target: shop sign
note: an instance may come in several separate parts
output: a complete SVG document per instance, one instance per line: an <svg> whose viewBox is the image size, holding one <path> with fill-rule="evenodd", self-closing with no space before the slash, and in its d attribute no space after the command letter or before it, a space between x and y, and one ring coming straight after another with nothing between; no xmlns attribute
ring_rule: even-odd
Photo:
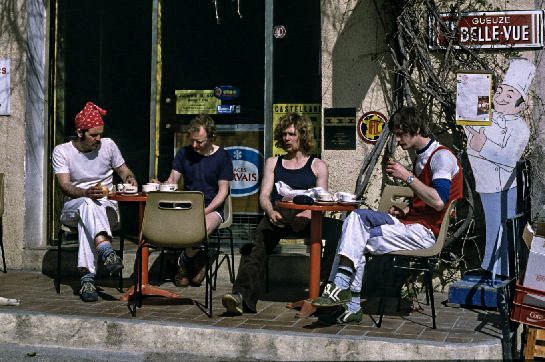
<svg viewBox="0 0 545 362"><path fill-rule="evenodd" d="M479 12L461 13L460 17L452 13L441 13L440 18L454 34L459 45L454 46L459 49L461 45L470 48L543 48L543 10L529 10L527 11L501 11ZM429 20L430 38L429 48L434 49L446 48L449 41L448 35L442 32L436 18L430 16Z"/></svg>
<svg viewBox="0 0 545 362"><path fill-rule="evenodd" d="M233 197L241 197L251 195L257 193L259 189L263 162L263 156L259 151L253 148L241 146L231 146L225 148L231 156L233 165L233 175L234 179L231 183L231 193Z"/></svg>
<svg viewBox="0 0 545 362"><path fill-rule="evenodd" d="M217 106L221 104L221 100L214 96L214 90L175 90L176 98L176 114L198 114L202 113L213 114L217 114Z"/></svg>
<svg viewBox="0 0 545 362"><path fill-rule="evenodd" d="M364 141L368 143L373 144L377 141L382 131L383 127L387 120L385 116L377 111L371 111L363 114L358 121L357 130L359 137Z"/></svg>
<svg viewBox="0 0 545 362"><path fill-rule="evenodd" d="M0 58L0 115L10 115L11 112L10 109L10 59Z"/></svg>

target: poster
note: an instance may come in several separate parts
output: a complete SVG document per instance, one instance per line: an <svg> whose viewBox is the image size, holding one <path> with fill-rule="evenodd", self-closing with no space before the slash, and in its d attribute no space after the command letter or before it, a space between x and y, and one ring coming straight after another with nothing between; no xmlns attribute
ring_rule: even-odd
<svg viewBox="0 0 545 362"><path fill-rule="evenodd" d="M272 133L279 120L284 114L292 112L298 113L310 119L313 125L314 136L316 143L315 149L311 151L311 155L318 156L321 154L321 104L273 104L273 118ZM280 148L277 148L274 143L274 136L272 136L272 155L277 156L285 154L285 151Z"/></svg>
<svg viewBox="0 0 545 362"><path fill-rule="evenodd" d="M0 58L0 115L10 115L11 112L10 107L10 60L5 58Z"/></svg>
<svg viewBox="0 0 545 362"><path fill-rule="evenodd" d="M356 150L356 108L328 108L324 110L324 150Z"/></svg>
<svg viewBox="0 0 545 362"><path fill-rule="evenodd" d="M492 82L493 76L492 72L457 72L457 79L456 106L456 122L458 125L489 126L492 122L492 107L491 103L492 97Z"/></svg>
<svg viewBox="0 0 545 362"><path fill-rule="evenodd" d="M176 100L176 114L198 114L202 113L211 114L216 114L218 106L221 105L221 100L214 96L214 90L175 90Z"/></svg>

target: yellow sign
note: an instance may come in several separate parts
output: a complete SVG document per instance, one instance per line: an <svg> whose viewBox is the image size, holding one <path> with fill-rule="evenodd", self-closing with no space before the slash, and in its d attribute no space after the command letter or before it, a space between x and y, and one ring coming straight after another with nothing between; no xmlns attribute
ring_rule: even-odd
<svg viewBox="0 0 545 362"><path fill-rule="evenodd" d="M312 155L319 156L321 152L321 104L273 104L273 123L272 127L273 132L278 123L280 118L287 113L294 112L306 117L309 118L313 125L313 129L316 146L311 152ZM283 149L275 147L274 138L271 145L273 156L278 156L286 153Z"/></svg>
<svg viewBox="0 0 545 362"><path fill-rule="evenodd" d="M213 114L217 114L217 106L221 104L221 100L215 97L213 90L175 90L176 100L176 114L198 114L202 113Z"/></svg>

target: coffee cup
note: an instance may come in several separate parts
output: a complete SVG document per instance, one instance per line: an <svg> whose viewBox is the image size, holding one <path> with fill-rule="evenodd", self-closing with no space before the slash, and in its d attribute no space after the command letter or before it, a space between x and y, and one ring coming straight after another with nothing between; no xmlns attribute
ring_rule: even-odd
<svg viewBox="0 0 545 362"><path fill-rule="evenodd" d="M122 184L123 187L122 192L125 193L137 193L138 191L138 187L128 183L126 183Z"/></svg>
<svg viewBox="0 0 545 362"><path fill-rule="evenodd" d="M161 184L159 190L161 191L165 191L169 192L176 191L177 189L177 185L175 184L171 184L163 183L165 184Z"/></svg>
<svg viewBox="0 0 545 362"><path fill-rule="evenodd" d="M350 193L344 192L337 192L336 195L337 199L342 202L355 202L356 200L356 195Z"/></svg>
<svg viewBox="0 0 545 362"><path fill-rule="evenodd" d="M160 185L162 184L159 183L150 182L145 185L148 185L151 190L149 191L158 191L160 189Z"/></svg>
<svg viewBox="0 0 545 362"><path fill-rule="evenodd" d="M331 194L327 192L321 192L316 195L318 201L329 202L335 201L334 195Z"/></svg>
<svg viewBox="0 0 545 362"><path fill-rule="evenodd" d="M154 191L157 191L157 188L153 185L148 184L144 184L143 186L142 184L142 191L146 193Z"/></svg>

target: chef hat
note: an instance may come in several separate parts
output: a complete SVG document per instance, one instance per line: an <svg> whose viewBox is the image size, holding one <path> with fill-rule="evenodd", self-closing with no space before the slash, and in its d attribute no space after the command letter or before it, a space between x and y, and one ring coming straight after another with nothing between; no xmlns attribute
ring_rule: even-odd
<svg viewBox="0 0 545 362"><path fill-rule="evenodd" d="M104 125L103 121L102 116L105 116L107 112L103 109L91 102L87 102L82 110L76 115L75 120L75 125L76 129L88 129Z"/></svg>
<svg viewBox="0 0 545 362"><path fill-rule="evenodd" d="M511 60L511 61L508 69L505 74L504 79L502 83L513 87L514 88L519 91L520 95L523 97L524 101L527 101L528 93L529 89L534 77L536 72L536 68L534 64L527 59L523 58L515 58Z"/></svg>

